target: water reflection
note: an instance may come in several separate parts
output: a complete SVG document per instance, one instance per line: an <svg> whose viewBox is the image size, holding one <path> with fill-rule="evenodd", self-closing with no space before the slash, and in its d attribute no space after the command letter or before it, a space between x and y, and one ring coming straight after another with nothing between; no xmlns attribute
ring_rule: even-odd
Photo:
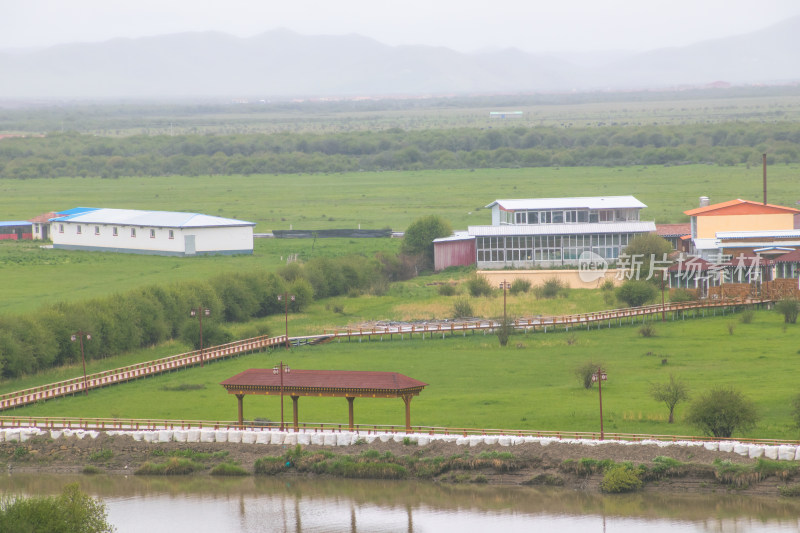
<svg viewBox="0 0 800 533"><path fill-rule="evenodd" d="M164 478L124 476L65 476L13 474L0 479L0 490L6 493L55 494L66 484L77 481L84 491L103 498L108 506L110 519L120 533L135 532L161 533L188 530L224 533L269 531L305 533L324 532L435 532L451 530L469 532L555 530L560 533L583 532L627 532L647 529L649 533L665 531L726 533L760 531L800 531L800 502L785 499L749 497L733 494L667 494L649 493L613 496L553 489L462 485L439 485L430 483L291 478L257 478L227 479L203 477Z"/></svg>

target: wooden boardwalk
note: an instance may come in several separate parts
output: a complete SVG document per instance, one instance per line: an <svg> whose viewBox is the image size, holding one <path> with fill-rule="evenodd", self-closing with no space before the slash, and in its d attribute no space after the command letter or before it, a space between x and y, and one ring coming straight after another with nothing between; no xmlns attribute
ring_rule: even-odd
<svg viewBox="0 0 800 533"><path fill-rule="evenodd" d="M286 342L286 336L273 337L261 336L212 347L197 350L164 358L92 374L86 376L86 390L94 389L162 373L198 365L202 362L208 362L266 349ZM0 395L0 411L50 399L84 392L84 377L80 376L68 380L23 390Z"/></svg>
<svg viewBox="0 0 800 533"><path fill-rule="evenodd" d="M560 329L620 326L638 320L684 319L688 312L695 316L730 312L739 307L769 304L772 300L748 298L734 299L716 299L619 309L571 315L522 318L514 320L514 327L531 333L553 331ZM292 337L288 340L292 345L311 344L334 341L391 340L413 339L415 335L419 338L445 337L448 333L452 336L478 332L491 333L502 324L495 320L476 320L471 321L423 324L402 324L365 328L349 328L324 332L318 335ZM186 353L88 375L86 379L86 391L162 373L198 365L201 361L201 352L197 350ZM0 411L74 394L84 392L84 377L80 376L68 380L0 395ZM202 361L211 361L267 349L287 343L286 336L271 337L261 336L203 349Z"/></svg>

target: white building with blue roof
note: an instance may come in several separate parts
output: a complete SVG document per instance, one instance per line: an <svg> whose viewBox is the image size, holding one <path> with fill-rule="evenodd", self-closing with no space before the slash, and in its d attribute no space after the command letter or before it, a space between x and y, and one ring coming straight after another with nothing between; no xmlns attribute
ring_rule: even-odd
<svg viewBox="0 0 800 533"><path fill-rule="evenodd" d="M80 207L57 213L56 217L50 219L53 247L59 249L83 250L162 255L186 256L216 254L253 254L253 229L256 223L195 213Z"/></svg>

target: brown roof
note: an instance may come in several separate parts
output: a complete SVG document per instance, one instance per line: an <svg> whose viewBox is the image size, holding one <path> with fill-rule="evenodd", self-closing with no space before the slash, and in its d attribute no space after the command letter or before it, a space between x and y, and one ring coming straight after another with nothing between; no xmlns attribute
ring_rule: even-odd
<svg viewBox="0 0 800 533"><path fill-rule="evenodd" d="M49 221L49 220L58 216L57 212L49 212L37 216L29 220L29 222L36 223L44 223Z"/></svg>
<svg viewBox="0 0 800 533"><path fill-rule="evenodd" d="M691 234L691 227L690 223L685 223L681 224L656 224L656 232L658 236L665 237L676 236L678 237Z"/></svg>
<svg viewBox="0 0 800 533"><path fill-rule="evenodd" d="M420 390L428 384L395 372L359 371L316 370L292 370L283 374L283 388L325 390L344 389L355 391L385 391L398 392L412 390ZM273 369L249 369L222 382L221 385L230 390L239 387L255 387L270 390L279 390L281 383L279 374L274 373Z"/></svg>
<svg viewBox="0 0 800 533"><path fill-rule="evenodd" d="M800 262L800 249L798 249L779 256L773 259L774 262Z"/></svg>

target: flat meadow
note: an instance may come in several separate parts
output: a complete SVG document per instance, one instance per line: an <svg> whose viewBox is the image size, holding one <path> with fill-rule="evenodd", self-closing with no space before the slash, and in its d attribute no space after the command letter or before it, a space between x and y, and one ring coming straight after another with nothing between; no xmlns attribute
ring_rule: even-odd
<svg viewBox="0 0 800 533"><path fill-rule="evenodd" d="M297 369L320 369L397 371L430 384L412 403L412 425L578 431L599 431L598 389L584 389L574 372L578 366L588 361L603 365L609 376L603 387L603 406L606 432L693 435L698 431L682 421L687 403L678 404L675 424L667 424L668 408L649 397L649 384L668 381L670 374L685 382L694 396L715 385L735 386L754 401L762 418L756 429L736 436L800 439L800 433L793 422L791 401L797 391L795 379L800 335L797 324L784 327L782 316L773 311L757 310L751 323L742 323L739 314L731 314L653 322L657 335L647 338L638 334L639 324L577 330L513 335L507 347L501 347L494 335L473 334L407 340L346 341L254 354L105 389L15 410L14 415L44 416L159 418L206 420L235 420L237 402L218 383L248 368L268 368L282 361ZM358 399L355 403L355 423L403 425L404 412L400 400ZM347 403L341 399L303 398L299 402L301 422L347 423ZM245 419L280 420L278 397L247 396L244 403ZM291 401L286 399L287 418L291 416Z"/></svg>

